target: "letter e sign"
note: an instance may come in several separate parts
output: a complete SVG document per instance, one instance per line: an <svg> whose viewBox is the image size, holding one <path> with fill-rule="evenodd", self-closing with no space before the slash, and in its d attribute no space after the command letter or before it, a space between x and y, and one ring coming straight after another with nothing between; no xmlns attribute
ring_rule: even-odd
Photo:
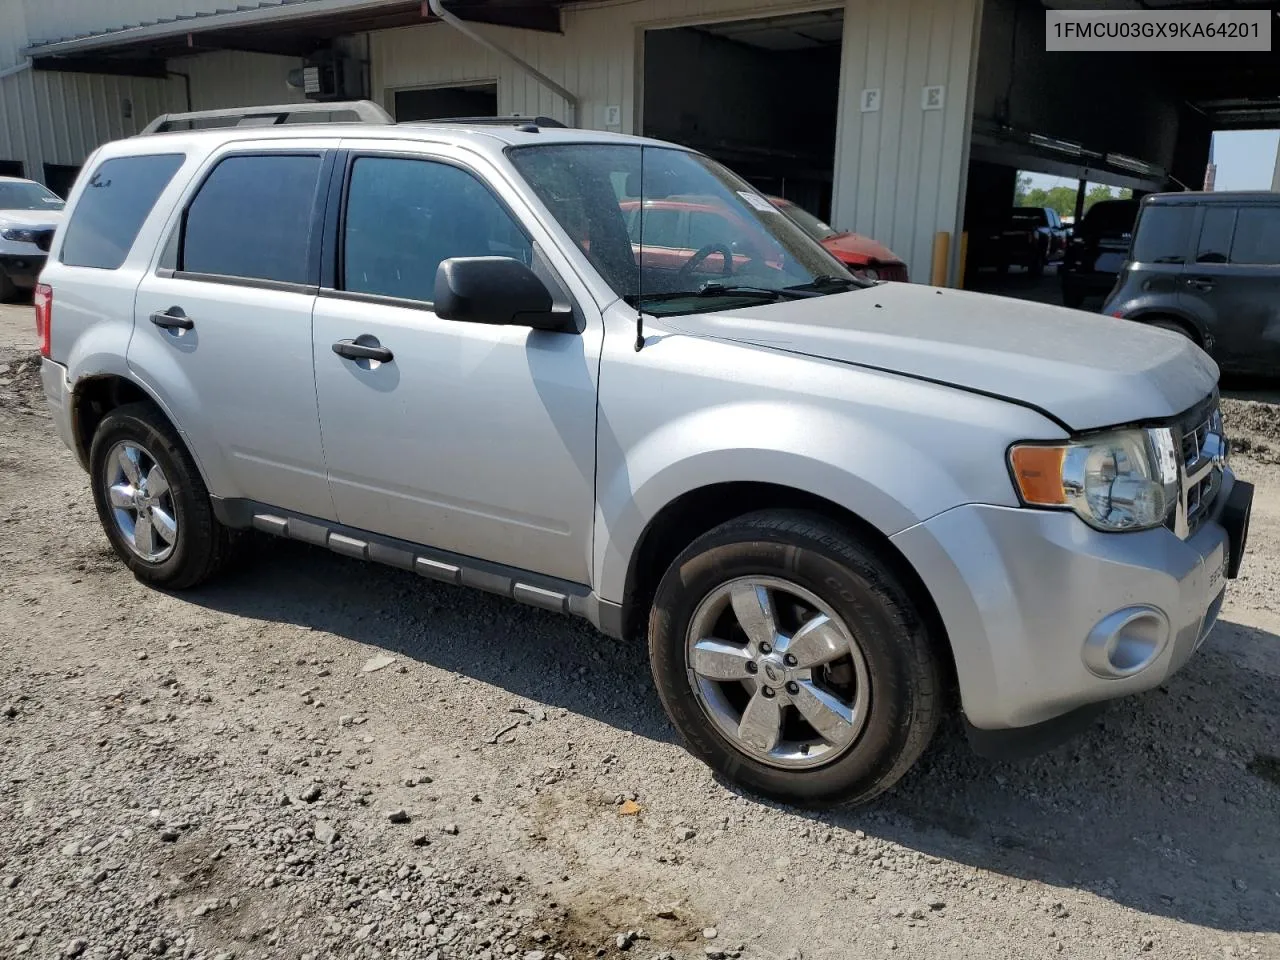
<svg viewBox="0 0 1280 960"><path fill-rule="evenodd" d="M881 93L881 89L877 88L864 89L861 94L861 112L866 113L878 112L880 109Z"/></svg>
<svg viewBox="0 0 1280 960"><path fill-rule="evenodd" d="M930 110L939 110L943 109L945 100L945 87L941 85L935 86L925 86L922 90L922 109L927 111Z"/></svg>

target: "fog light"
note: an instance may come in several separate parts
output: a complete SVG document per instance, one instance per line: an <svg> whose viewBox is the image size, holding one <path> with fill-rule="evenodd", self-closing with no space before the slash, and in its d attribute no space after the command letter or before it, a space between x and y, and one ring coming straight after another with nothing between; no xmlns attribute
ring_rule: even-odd
<svg viewBox="0 0 1280 960"><path fill-rule="evenodd" d="M1152 664L1159 656L1168 642L1170 629L1167 617L1161 610L1148 606L1135 606L1116 611L1101 620L1088 635L1082 653L1084 663L1091 672L1100 677L1110 679L1121 678L1137 674Z"/></svg>

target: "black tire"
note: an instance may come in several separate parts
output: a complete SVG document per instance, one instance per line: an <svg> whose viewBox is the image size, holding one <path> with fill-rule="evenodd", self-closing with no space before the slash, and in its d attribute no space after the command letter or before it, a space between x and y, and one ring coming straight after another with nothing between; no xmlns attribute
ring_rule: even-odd
<svg viewBox="0 0 1280 960"><path fill-rule="evenodd" d="M193 459L171 424L150 403L132 403L115 408L99 423L90 448L90 479L99 518L115 552L141 582L177 591L196 586L219 574L233 556L238 534L220 523L214 516L209 494ZM177 523L175 543L169 555L159 562L151 562L134 551L115 518L108 496L108 456L125 440L139 445L151 456L169 481L170 496Z"/></svg>
<svg viewBox="0 0 1280 960"><path fill-rule="evenodd" d="M796 511L765 511L727 522L699 538L674 561L658 586L648 626L651 665L661 702L691 751L721 775L753 793L798 806L823 806L865 803L892 787L917 760L933 737L942 709L942 674L924 622L909 595L871 545L819 515ZM763 762L734 744L709 716L694 690L688 665L686 634L700 602L726 583L748 575L784 578L820 598L846 625L860 647L869 676L870 705L865 724L851 746L824 765L787 770Z"/></svg>
<svg viewBox="0 0 1280 960"><path fill-rule="evenodd" d="M1044 275L1046 264L1046 258L1044 253L1037 253L1028 265L1028 270L1031 276L1038 278Z"/></svg>
<svg viewBox="0 0 1280 960"><path fill-rule="evenodd" d="M1183 337L1190 340L1194 343L1198 343L1196 336L1190 331L1186 325L1176 320L1160 318L1156 318L1148 321L1146 321L1148 326L1164 330L1178 334Z"/></svg>
<svg viewBox="0 0 1280 960"><path fill-rule="evenodd" d="M9 276L2 270L0 270L0 303L9 303L17 299L18 289Z"/></svg>

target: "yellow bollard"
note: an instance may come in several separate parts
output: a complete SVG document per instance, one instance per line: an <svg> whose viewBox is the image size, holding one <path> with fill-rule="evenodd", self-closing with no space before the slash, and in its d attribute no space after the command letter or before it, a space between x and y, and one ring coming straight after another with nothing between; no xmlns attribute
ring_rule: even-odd
<svg viewBox="0 0 1280 960"><path fill-rule="evenodd" d="M944 231L939 231L935 236L933 251L931 282L936 287L946 287L950 247L951 233Z"/></svg>

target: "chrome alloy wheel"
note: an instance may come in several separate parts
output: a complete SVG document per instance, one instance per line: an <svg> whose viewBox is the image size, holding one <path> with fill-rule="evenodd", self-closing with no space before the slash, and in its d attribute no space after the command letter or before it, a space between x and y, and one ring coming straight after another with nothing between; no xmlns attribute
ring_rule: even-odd
<svg viewBox="0 0 1280 960"><path fill-rule="evenodd" d="M844 622L818 597L798 585L779 578L754 576L727 581L705 597L694 612L686 639L686 666L691 686L703 710L737 749L772 767L792 769L828 764L852 747L867 723L871 694L869 672L862 650Z"/></svg>
<svg viewBox="0 0 1280 960"><path fill-rule="evenodd" d="M171 486L161 467L147 450L133 441L121 441L112 448L107 457L104 475L105 491L117 529L134 553L147 562L161 563L171 555L177 542L178 527Z"/></svg>

